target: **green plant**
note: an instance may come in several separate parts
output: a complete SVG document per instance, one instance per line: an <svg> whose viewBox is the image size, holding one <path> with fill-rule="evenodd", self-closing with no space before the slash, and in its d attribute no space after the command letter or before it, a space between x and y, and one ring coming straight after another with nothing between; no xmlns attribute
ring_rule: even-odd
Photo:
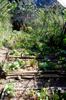
<svg viewBox="0 0 66 100"><path fill-rule="evenodd" d="M31 59L33 60L30 60L30 65L31 67L35 67L35 66L37 62L35 59Z"/></svg>
<svg viewBox="0 0 66 100"><path fill-rule="evenodd" d="M18 50L14 49L10 51L9 54L10 55L16 56L20 56L21 54Z"/></svg>
<svg viewBox="0 0 66 100"><path fill-rule="evenodd" d="M46 61L48 62L39 62L39 69L44 70L51 70L56 69L56 64L52 63L54 62Z"/></svg>
<svg viewBox="0 0 66 100"><path fill-rule="evenodd" d="M63 45L66 46L66 38L64 38L63 41Z"/></svg>
<svg viewBox="0 0 66 100"><path fill-rule="evenodd" d="M41 92L37 92L38 100L49 100L48 93L48 92L47 88L44 88L39 91Z"/></svg>
<svg viewBox="0 0 66 100"><path fill-rule="evenodd" d="M4 92L6 92L6 94L10 97L11 97L15 95L14 88L13 84L11 83L7 83L9 84L6 84L4 88Z"/></svg>
<svg viewBox="0 0 66 100"><path fill-rule="evenodd" d="M10 71L22 68L24 68L25 64L25 61L17 59L16 61L9 62L5 62L3 65L3 69L8 73Z"/></svg>
<svg viewBox="0 0 66 100"><path fill-rule="evenodd" d="M39 63L39 68L45 70L48 68L48 63L46 62L42 62L44 63Z"/></svg>
<svg viewBox="0 0 66 100"><path fill-rule="evenodd" d="M56 93L54 93L53 98L53 100L60 100L59 97L60 96Z"/></svg>
<svg viewBox="0 0 66 100"><path fill-rule="evenodd" d="M30 90L26 99L33 100L31 99L36 100L66 100L66 92L61 88L56 88L58 89L54 88L53 89L47 88L43 88L40 90L36 90L38 91L32 90Z"/></svg>

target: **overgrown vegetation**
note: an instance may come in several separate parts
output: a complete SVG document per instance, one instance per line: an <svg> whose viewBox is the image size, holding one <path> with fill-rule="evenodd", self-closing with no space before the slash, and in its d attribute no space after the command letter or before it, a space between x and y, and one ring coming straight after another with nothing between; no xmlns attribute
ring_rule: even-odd
<svg viewBox="0 0 66 100"><path fill-rule="evenodd" d="M66 98L66 92L63 92L65 91L60 88L56 89L55 88L51 89L48 88L44 88L38 91L31 90L28 94L27 98L31 100L33 99L34 100L65 100ZM25 98L25 100L26 100L26 99Z"/></svg>
<svg viewBox="0 0 66 100"><path fill-rule="evenodd" d="M21 6L20 3L22 3L21 0L19 4L16 4L16 2L8 3L8 1L7 0L0 2L6 4L5 8L2 7L0 20L0 31L1 37L0 35L1 40L0 45L3 46L4 46L14 51L16 49L17 52L17 49L22 49L24 54L26 55L26 53L30 55L35 55L37 57L49 60L53 61L51 60L56 59L59 61L60 59L64 59L64 61L62 61L62 63L65 62L65 58L64 55L66 55L66 39L65 30L66 30L64 26L65 24L64 25L66 18L66 10L62 8L64 7L58 6L50 7L49 9L47 8L34 8L34 4L33 6L31 3L27 5ZM13 30L13 20L15 24L16 30ZM17 31L17 29L18 27L20 31ZM44 63L44 61L41 62ZM5 10L5 14L4 12ZM45 63L47 63L46 61ZM54 65L53 63L52 65Z"/></svg>
<svg viewBox="0 0 66 100"><path fill-rule="evenodd" d="M16 56L35 56L35 59L33 59L29 62L26 63L24 60L17 59L11 62L4 62L0 65L1 67L1 68L0 72L5 73L1 75L4 76L6 79L6 73L9 73L7 72L12 71L17 69L21 69L27 68L27 65L32 67L37 66L36 63L37 63L40 70L45 70L43 71L52 70L56 70L60 69L66 71L66 9L65 9L59 5L56 6L56 5L49 8L40 8L34 7L36 6L31 3L28 3L28 5L24 5L22 1L15 3L17 2L8 2L8 0L1 0L0 3L0 47L5 47L9 49L10 50L9 55ZM39 91L37 91L31 90L28 94L27 98L31 100L66 100L66 92L56 89L50 91L46 88L44 88ZM13 85L11 84L7 84L3 90L3 94L4 92L9 96L13 96L14 91L13 89ZM2 93L1 96L2 98ZM37 62L38 60L38 64ZM27 100L26 98L25 100Z"/></svg>

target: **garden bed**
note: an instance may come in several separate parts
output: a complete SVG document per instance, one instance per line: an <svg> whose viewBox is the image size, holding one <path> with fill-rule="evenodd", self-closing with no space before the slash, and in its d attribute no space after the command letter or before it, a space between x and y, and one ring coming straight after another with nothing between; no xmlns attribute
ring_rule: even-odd
<svg viewBox="0 0 66 100"><path fill-rule="evenodd" d="M44 93L45 92L41 93L43 92L39 90L43 89L43 87L50 87L50 88L54 87L54 90L56 87L56 89L60 87L61 87L61 90L66 91L66 80L65 82L66 76L66 71L61 69L61 68L56 69L52 69L51 71L51 69L47 70L48 69L44 70L40 70L39 66L38 61L35 56L21 56L23 55L17 56L13 55L9 55L6 53L5 55L7 54L7 56L5 56L5 58L4 62L0 65L2 66L1 69L2 67L4 72L5 70L5 77L2 78L1 76L0 85L0 89L1 93L2 91L5 87L7 84L7 89L6 87L7 93L9 90L11 94L12 92L14 93L13 97L9 97L9 95L5 95L4 93L4 100L16 100L14 99L19 100L35 100L35 98L33 97L39 98L37 94L37 93L40 94L42 93L43 95ZM12 86L10 85L9 87L9 84L13 84L14 90L14 92ZM45 67L48 65L43 63L44 64L43 67ZM2 93L1 96L2 98ZM49 93L48 96L49 98ZM51 62L50 60L49 62ZM48 89L49 91L49 88Z"/></svg>

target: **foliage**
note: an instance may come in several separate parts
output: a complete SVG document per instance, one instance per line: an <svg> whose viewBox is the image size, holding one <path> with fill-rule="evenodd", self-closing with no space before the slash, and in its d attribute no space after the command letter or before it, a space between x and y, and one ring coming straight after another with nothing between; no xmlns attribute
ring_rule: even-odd
<svg viewBox="0 0 66 100"><path fill-rule="evenodd" d="M11 71L17 69L24 68L25 64L25 62L21 60L18 59L15 61L4 63L3 68L6 72Z"/></svg>
<svg viewBox="0 0 66 100"><path fill-rule="evenodd" d="M19 52L15 49L14 49L10 51L9 54L9 55L20 56L20 52Z"/></svg>
<svg viewBox="0 0 66 100"><path fill-rule="evenodd" d="M56 66L56 64L52 62L48 61L46 62L39 62L39 69L44 70L52 70L57 69Z"/></svg>
<svg viewBox="0 0 66 100"><path fill-rule="evenodd" d="M66 46L66 36L63 40L63 45Z"/></svg>
<svg viewBox="0 0 66 100"><path fill-rule="evenodd" d="M44 89L41 89L41 91L37 92L38 98L38 100L44 100L42 99L49 100L48 95L48 90L46 88L42 88Z"/></svg>
<svg viewBox="0 0 66 100"><path fill-rule="evenodd" d="M4 46L14 51L10 52L12 53L10 54L18 56L21 55L20 52L17 51L17 49L22 49L21 53L24 55L34 55L40 58L46 59L46 55L50 55L55 54L57 55L58 60L63 58L63 57L60 52L59 56L57 53L63 50L66 51L66 37L63 33L63 27L65 20L66 12L64 8L64 10L58 6L50 7L49 9L47 8L35 8L35 5L32 5L31 2L27 5L23 5L23 3L21 0L18 4L14 3L16 2L10 3L7 2L7 0L5 0L1 3L5 2L4 4L8 4L4 7L6 8L2 8L2 13L0 20L0 30L1 36L0 45L3 46ZM22 17L22 20L25 22L23 23L28 25L27 26L28 30L25 31L21 29L20 31L14 31L12 30L12 26L10 21L13 21L10 19L14 17L20 21ZM55 69L55 64L51 62L52 63L46 62L40 62L39 66L42 66L43 66L43 69ZM12 69L18 67L13 67L17 65L16 64L12 65ZM62 14L63 12L64 14L64 15ZM17 64L18 66L20 65L18 64ZM3 13L4 12L5 10L5 13ZM18 63L17 61L16 63ZM32 61L31 63L33 63Z"/></svg>
<svg viewBox="0 0 66 100"><path fill-rule="evenodd" d="M11 15L10 11L15 9L16 5L15 3L11 4L7 1L9 0L1 0L0 3L0 46L2 47L3 46L2 42L4 39L4 38L9 36L12 32L12 26L10 21Z"/></svg>
<svg viewBox="0 0 66 100"><path fill-rule="evenodd" d="M15 95L14 91L14 87L12 83L7 83L9 84L6 84L4 88L4 92L6 92L6 94L10 97L14 96Z"/></svg>
<svg viewBox="0 0 66 100"><path fill-rule="evenodd" d="M29 97L32 97L37 100L65 100L66 98L66 93L63 89L62 91L62 88L58 89L60 88L54 89L56 88L52 89L46 88L42 88L41 90L37 91L31 90L28 95L31 95ZM32 100L30 98L28 99Z"/></svg>

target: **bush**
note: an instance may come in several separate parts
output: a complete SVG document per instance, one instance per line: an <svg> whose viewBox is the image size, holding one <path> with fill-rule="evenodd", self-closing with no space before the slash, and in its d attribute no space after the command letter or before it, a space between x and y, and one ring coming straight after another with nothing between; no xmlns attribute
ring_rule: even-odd
<svg viewBox="0 0 66 100"><path fill-rule="evenodd" d="M55 64L51 62L47 61L49 62L39 62L39 69L44 70L52 70L56 69L55 66Z"/></svg>

